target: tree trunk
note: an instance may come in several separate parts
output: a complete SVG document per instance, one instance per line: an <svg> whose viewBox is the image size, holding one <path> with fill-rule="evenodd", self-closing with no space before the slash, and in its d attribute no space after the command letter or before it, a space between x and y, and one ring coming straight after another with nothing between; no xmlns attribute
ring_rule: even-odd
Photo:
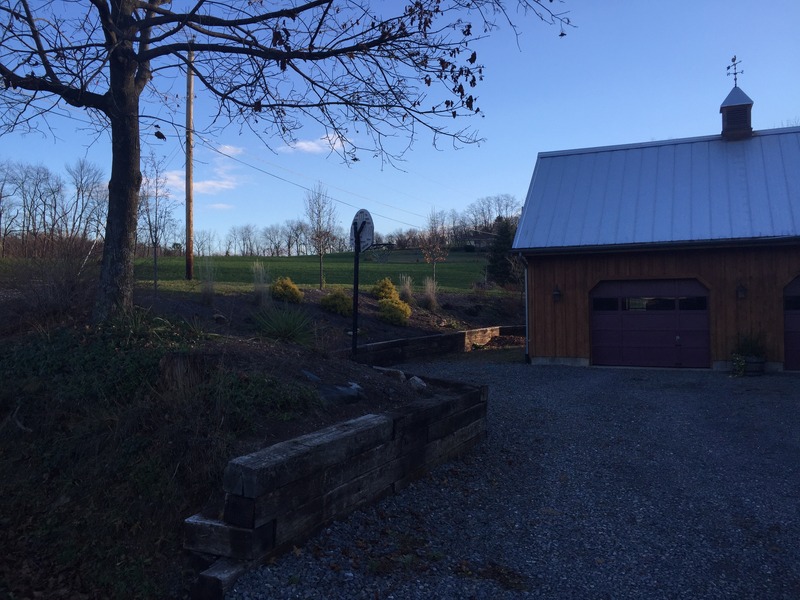
<svg viewBox="0 0 800 600"><path fill-rule="evenodd" d="M322 290L324 286L323 265L323 254L321 251L319 254L319 289Z"/></svg>
<svg viewBox="0 0 800 600"><path fill-rule="evenodd" d="M112 164L109 185L108 211L100 278L93 318L94 322L103 322L118 310L129 310L133 305L133 261L135 253L135 237L140 188L142 180L140 166L139 91L136 87L135 76L135 63L113 54L110 64L111 84L107 112L111 127L112 147Z"/></svg>

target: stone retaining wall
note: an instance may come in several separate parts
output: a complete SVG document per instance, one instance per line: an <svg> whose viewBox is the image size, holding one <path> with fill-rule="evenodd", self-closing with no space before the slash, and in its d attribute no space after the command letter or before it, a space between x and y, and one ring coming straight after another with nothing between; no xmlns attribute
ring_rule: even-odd
<svg viewBox="0 0 800 600"><path fill-rule="evenodd" d="M486 345L493 337L513 335L525 336L525 326L496 326L484 328L412 338L407 338L362 345L358 347L354 360L371 365L385 365L398 364L410 360L456 352L470 352L474 347ZM342 354L349 356L349 351Z"/></svg>
<svg viewBox="0 0 800 600"><path fill-rule="evenodd" d="M185 548L201 555L218 557L211 567L201 574L193 594L194 598L221 598L245 569L304 540L325 524L346 514L361 505L398 491L433 467L461 455L484 438L486 429L487 388L428 379L436 395L389 413L367 415L314 432L229 461L223 477L224 503L220 513L212 516L197 514L185 520Z"/></svg>

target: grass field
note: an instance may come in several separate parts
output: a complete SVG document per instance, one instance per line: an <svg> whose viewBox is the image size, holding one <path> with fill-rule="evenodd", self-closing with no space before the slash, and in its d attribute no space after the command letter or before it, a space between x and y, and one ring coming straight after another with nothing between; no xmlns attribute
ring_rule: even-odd
<svg viewBox="0 0 800 600"><path fill-rule="evenodd" d="M222 288L253 287L253 262L261 261L271 280L281 277L289 277L299 286L316 286L319 282L318 256L284 257L263 257L216 256L195 258L194 275L197 281L211 279ZM426 277L432 277L432 265L425 263L418 251L392 251L387 262L376 262L368 252L363 254L360 261L359 287L369 287L381 278L389 277L398 285L400 275L407 275L411 277L416 288L421 288ZM484 254L468 252L451 252L446 261L436 265L436 278L440 291L469 291L475 283L483 281L486 258ZM353 253L326 254L323 265L326 284L352 286L353 280ZM190 289L191 283L185 281L185 257L161 257L158 262L158 274L159 284L168 289ZM138 258L135 264L135 278L142 284L152 280L152 260Z"/></svg>

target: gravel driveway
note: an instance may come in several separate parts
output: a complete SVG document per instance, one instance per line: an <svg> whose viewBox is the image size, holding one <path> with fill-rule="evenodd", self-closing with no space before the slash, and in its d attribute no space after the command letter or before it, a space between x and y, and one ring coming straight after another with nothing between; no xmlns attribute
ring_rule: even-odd
<svg viewBox="0 0 800 600"><path fill-rule="evenodd" d="M775 374L737 380L719 372L545 367L516 364L485 364L470 360L402 365L406 371L490 385L489 439L462 461L445 465L401 493L332 525L294 552L241 578L230 598L367 598L371 599L484 598L800 598L800 375Z"/></svg>

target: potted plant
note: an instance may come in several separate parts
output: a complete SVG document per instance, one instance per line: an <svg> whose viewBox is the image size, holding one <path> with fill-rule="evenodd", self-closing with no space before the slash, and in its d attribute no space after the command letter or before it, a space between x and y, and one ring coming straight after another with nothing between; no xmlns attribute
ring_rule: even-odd
<svg viewBox="0 0 800 600"><path fill-rule="evenodd" d="M756 375L763 374L765 365L766 350L763 340L763 334L753 335L741 335L732 356L733 376Z"/></svg>

